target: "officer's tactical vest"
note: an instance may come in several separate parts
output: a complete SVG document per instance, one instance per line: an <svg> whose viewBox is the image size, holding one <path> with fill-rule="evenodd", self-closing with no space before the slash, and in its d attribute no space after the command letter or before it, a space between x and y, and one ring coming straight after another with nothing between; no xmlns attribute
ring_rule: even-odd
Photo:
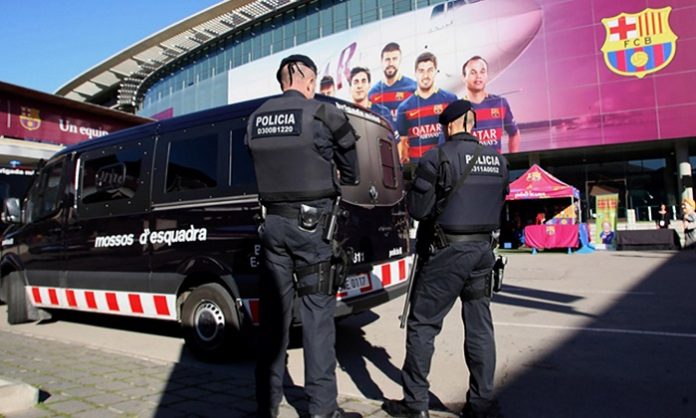
<svg viewBox="0 0 696 418"><path fill-rule="evenodd" d="M492 147L484 146L481 153L466 180L450 199L447 206L439 217L438 222L446 233L471 233L488 232L498 229L500 225L500 217L508 184L508 171L506 159L495 151ZM448 171L445 175L450 188L456 185L469 159L473 158L476 142L457 139L458 135L442 145L442 150L448 162L441 168ZM438 200L443 196L438 195Z"/></svg>
<svg viewBox="0 0 696 418"><path fill-rule="evenodd" d="M314 126L316 112L324 105L317 101L287 94L278 98L268 100L255 112L251 115L247 131L247 141L254 160L259 194L261 201L266 203L273 202L302 201L334 196L338 194L338 188L334 180L335 170L333 163L320 155L317 151L314 143L315 139Z"/></svg>

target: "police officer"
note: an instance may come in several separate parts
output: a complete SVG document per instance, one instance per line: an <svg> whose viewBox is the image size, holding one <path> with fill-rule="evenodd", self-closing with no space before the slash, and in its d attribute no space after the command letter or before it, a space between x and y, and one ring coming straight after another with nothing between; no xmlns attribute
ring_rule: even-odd
<svg viewBox="0 0 696 418"><path fill-rule="evenodd" d="M268 100L249 117L246 140L254 161L260 201L267 211L264 222L259 231L264 251L263 272L260 283L260 341L256 372L256 391L259 417L276 417L281 400L294 296L298 296L299 313L302 322L305 369L305 391L309 399L309 412L312 417L340 417L342 413L337 406L334 311L336 306L335 289L330 274L332 247L325 235L325 222L335 199L340 193L339 184L357 184L359 180L355 147L357 138L345 114L334 106L314 100L317 70L313 61L305 55L292 55L282 60L276 76L284 94Z"/></svg>
<svg viewBox="0 0 696 418"><path fill-rule="evenodd" d="M463 304L461 313L465 328L464 357L470 372L469 390L462 417L487 417L492 399L495 364L495 346L493 326L490 309L490 274L495 261L493 250L492 232L498 229L501 212L509 182L507 161L491 147L481 145L471 133L475 123L475 114L469 101L457 100L449 105L438 118L448 138L439 148L429 150L419 162L412 188L407 197L410 214L421 223L419 229L432 224L428 238L419 235L417 246L429 248L428 254L419 251L420 259L426 258L415 280L407 328L406 356L401 373L404 398L400 400L387 400L382 407L393 417L428 417L429 384L427 379L434 350L434 337L441 331L443 320L458 297ZM458 183L472 158L475 162L462 184Z"/></svg>

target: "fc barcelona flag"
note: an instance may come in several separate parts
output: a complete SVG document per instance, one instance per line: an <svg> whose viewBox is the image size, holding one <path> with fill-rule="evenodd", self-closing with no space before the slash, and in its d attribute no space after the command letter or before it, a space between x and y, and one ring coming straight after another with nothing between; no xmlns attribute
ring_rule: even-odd
<svg viewBox="0 0 696 418"><path fill-rule="evenodd" d="M614 17L601 19L606 31L606 38L602 48L606 65L612 72L625 76L635 76L641 79L646 75L660 70L668 65L675 56L677 35L673 33L669 24L669 15L672 10L671 6L660 9L654 9L648 8L637 14L622 13Z"/></svg>

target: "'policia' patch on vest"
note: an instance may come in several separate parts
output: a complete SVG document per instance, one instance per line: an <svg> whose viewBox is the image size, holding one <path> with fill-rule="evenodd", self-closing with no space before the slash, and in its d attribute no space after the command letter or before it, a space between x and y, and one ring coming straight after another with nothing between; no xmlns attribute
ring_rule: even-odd
<svg viewBox="0 0 696 418"><path fill-rule="evenodd" d="M286 110L260 113L254 116L253 129L251 135L251 139L268 137L289 136L299 136L302 132L302 109L297 109L293 110Z"/></svg>
<svg viewBox="0 0 696 418"><path fill-rule="evenodd" d="M499 155L480 155L471 171L471 175L484 175L501 176L501 161ZM468 164L468 163L474 155L467 154L465 160L464 164Z"/></svg>

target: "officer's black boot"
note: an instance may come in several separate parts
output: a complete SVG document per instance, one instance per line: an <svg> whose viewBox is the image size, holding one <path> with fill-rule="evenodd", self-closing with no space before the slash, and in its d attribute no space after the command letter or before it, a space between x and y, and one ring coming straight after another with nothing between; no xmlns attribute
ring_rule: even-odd
<svg viewBox="0 0 696 418"><path fill-rule="evenodd" d="M406 405L403 401L399 400L386 400L382 405L382 409L386 411L389 415L393 417L410 418L429 418L429 414L428 410L419 410L413 409Z"/></svg>
<svg viewBox="0 0 696 418"><path fill-rule="evenodd" d="M261 408L257 410L256 417L259 418L278 418L279 416L279 406L274 406L276 407L265 408Z"/></svg>
<svg viewBox="0 0 696 418"><path fill-rule="evenodd" d="M332 412L327 414L312 414L311 413L310 418L343 418L344 416L344 412L343 410L339 408Z"/></svg>
<svg viewBox="0 0 696 418"><path fill-rule="evenodd" d="M475 410L470 403L467 403L459 414L460 418L500 418L498 408L496 403L492 403L485 411Z"/></svg>

